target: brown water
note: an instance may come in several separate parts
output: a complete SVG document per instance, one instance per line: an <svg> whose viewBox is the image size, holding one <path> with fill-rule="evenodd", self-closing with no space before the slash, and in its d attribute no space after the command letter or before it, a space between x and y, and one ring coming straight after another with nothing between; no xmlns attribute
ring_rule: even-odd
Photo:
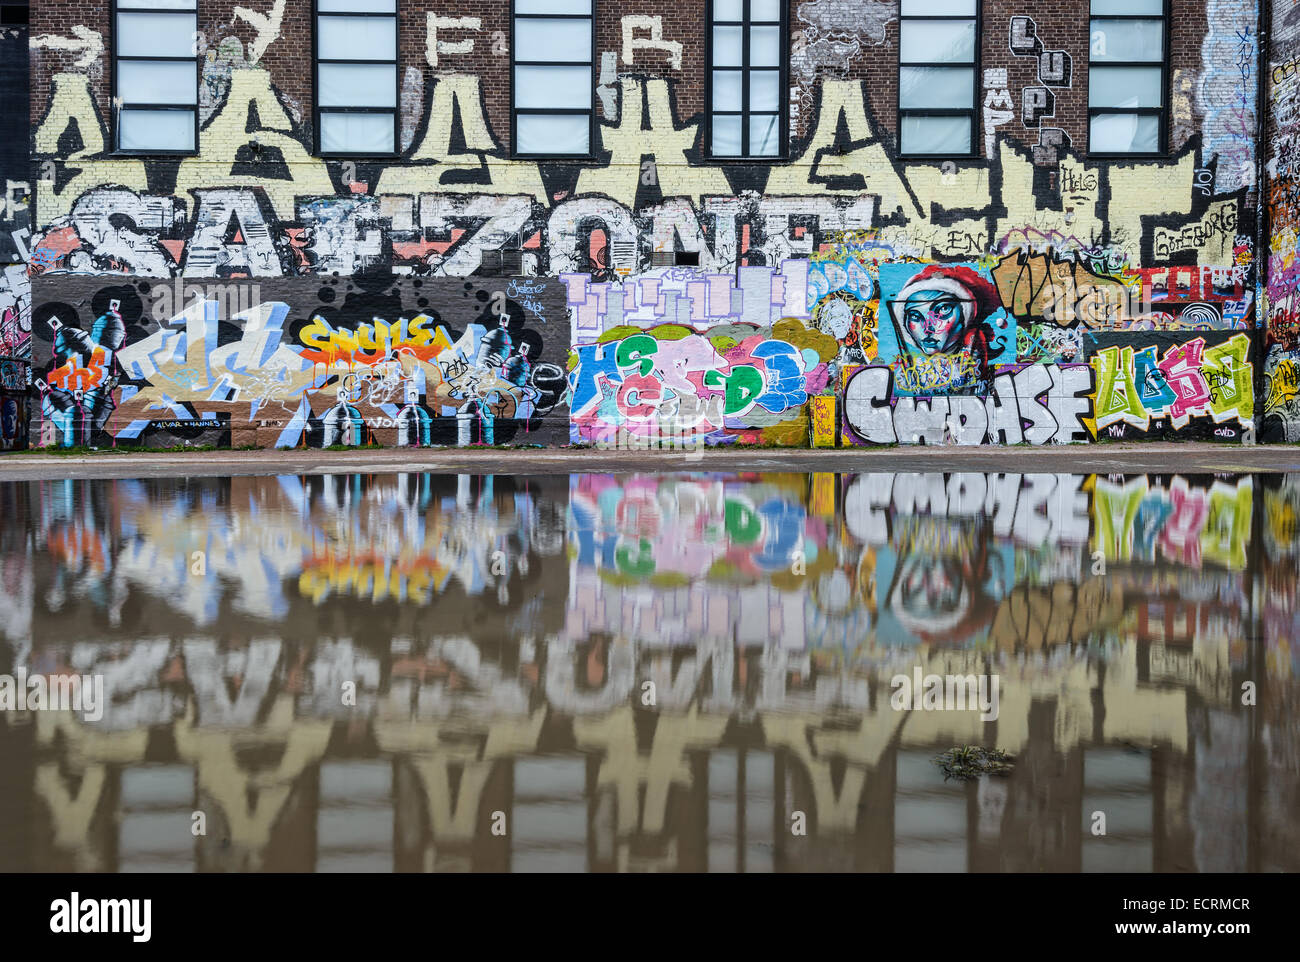
<svg viewBox="0 0 1300 962"><path fill-rule="evenodd" d="M0 673L102 677L106 703L97 721L75 711L0 711L0 871L132 871L1300 871L1300 660L1296 639L1300 476L1197 476L696 474L615 476L296 476L185 481L64 481L0 485ZM997 678L996 720L967 707L895 709L892 681L927 674ZM947 781L933 756L965 744L1004 749L1015 758L1009 775Z"/></svg>

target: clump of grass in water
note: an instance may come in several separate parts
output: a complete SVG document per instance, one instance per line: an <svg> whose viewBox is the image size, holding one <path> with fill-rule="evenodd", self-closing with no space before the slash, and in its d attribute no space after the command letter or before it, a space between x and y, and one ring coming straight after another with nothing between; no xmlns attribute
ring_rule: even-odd
<svg viewBox="0 0 1300 962"><path fill-rule="evenodd" d="M945 778L973 779L986 774L1005 775L1014 768L1014 758L1001 749L987 749L970 745L951 749L933 758L933 762L944 770Z"/></svg>

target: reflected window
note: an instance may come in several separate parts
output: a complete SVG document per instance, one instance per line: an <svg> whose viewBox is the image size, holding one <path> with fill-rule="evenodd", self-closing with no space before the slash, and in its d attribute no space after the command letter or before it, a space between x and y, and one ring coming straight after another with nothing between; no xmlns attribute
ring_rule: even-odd
<svg viewBox="0 0 1300 962"><path fill-rule="evenodd" d="M116 150L123 152L162 154L187 154L196 152L198 123L197 106L196 0L116 0L114 7L113 53Z"/></svg>
<svg viewBox="0 0 1300 962"><path fill-rule="evenodd" d="M588 157L592 154L594 78L594 53L592 0L514 0L512 15L512 140L514 155L534 157Z"/></svg>
<svg viewBox="0 0 1300 962"><path fill-rule="evenodd" d="M1089 151L1093 154L1154 155L1164 151L1166 68L1166 0L1091 0L1089 88Z"/></svg>
<svg viewBox="0 0 1300 962"><path fill-rule="evenodd" d="M712 0L709 44L710 70L709 92L710 132L709 153L716 158L780 158L785 152L786 83L785 78L785 0Z"/></svg>
<svg viewBox="0 0 1300 962"><path fill-rule="evenodd" d="M900 873L970 872L971 842L969 837L972 814L967 794L960 779L935 778L934 752L911 749L898 750L894 763L893 872Z"/></svg>
<svg viewBox="0 0 1300 962"><path fill-rule="evenodd" d="M970 156L974 149L976 114L976 79L978 51L978 0L902 0L900 10L899 94L899 150L904 155Z"/></svg>
<svg viewBox="0 0 1300 962"><path fill-rule="evenodd" d="M398 34L396 0L315 0L316 125L319 154L327 156L350 155L390 155L396 153L397 55Z"/></svg>
<svg viewBox="0 0 1300 962"><path fill-rule="evenodd" d="M1108 748L1090 748L1083 751L1083 771L1080 837L1086 840L1081 851L1080 872L1149 873L1159 869L1156 860L1156 788L1153 776L1158 754L1138 753L1126 749ZM1092 812L1106 812L1106 834L1099 836L1092 834L1094 823Z"/></svg>

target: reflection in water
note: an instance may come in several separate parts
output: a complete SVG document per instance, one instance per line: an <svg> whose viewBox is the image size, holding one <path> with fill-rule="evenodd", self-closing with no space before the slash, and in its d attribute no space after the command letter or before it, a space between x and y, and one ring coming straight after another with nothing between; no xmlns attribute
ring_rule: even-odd
<svg viewBox="0 0 1300 962"><path fill-rule="evenodd" d="M1300 476L1215 476L696 474L520 478L422 475L0 484L0 670L102 675L111 701L98 723L68 711L0 715L0 867L10 870L426 870L1297 871L1300 738L1296 638ZM894 711L889 680L919 667L929 675L996 674L1001 688L996 721L981 722L978 711ZM965 743L1003 748L1017 757L1011 776L946 782L931 757ZM193 812L205 813L206 835L191 834ZM1093 835L1094 812L1105 812L1106 835ZM1245 683L1255 685L1255 707L1241 705Z"/></svg>

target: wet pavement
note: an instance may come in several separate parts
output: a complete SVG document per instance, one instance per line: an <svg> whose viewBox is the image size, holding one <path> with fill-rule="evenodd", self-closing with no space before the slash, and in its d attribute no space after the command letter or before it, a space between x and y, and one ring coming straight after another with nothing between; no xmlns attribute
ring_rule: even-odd
<svg viewBox="0 0 1300 962"><path fill-rule="evenodd" d="M0 871L772 871L1215 872L1300 871L1300 653L1296 648L1300 474L945 474L939 461L914 473L736 472L498 475L388 473L0 482L0 700L6 679L103 679L103 711L0 710ZM934 756L965 745L1005 751L1010 772L947 780Z"/></svg>
<svg viewBox="0 0 1300 962"><path fill-rule="evenodd" d="M586 472L685 471L842 472L867 473L950 471L1003 471L1011 464L1024 473L1119 473L1300 472L1300 445L1237 445L1190 442L1109 442L1105 443L1006 446L912 445L850 449L761 448L752 446L665 448L640 447L615 449L481 447L312 449L168 451L123 448L63 454L52 448L10 453L0 458L0 481L42 480L54 477L108 478L203 477L297 474L443 473L518 474L522 463L531 475Z"/></svg>

